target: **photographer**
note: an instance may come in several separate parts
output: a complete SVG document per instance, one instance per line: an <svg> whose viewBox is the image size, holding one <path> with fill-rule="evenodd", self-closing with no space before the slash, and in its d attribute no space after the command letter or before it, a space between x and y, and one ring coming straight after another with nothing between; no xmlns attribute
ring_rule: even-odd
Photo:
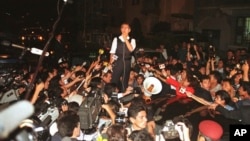
<svg viewBox="0 0 250 141"><path fill-rule="evenodd" d="M192 61L197 60L195 61L200 61L201 57L200 59L200 55L197 48L198 48L196 44L190 43L188 44L187 45L187 61L190 61L188 62Z"/></svg>

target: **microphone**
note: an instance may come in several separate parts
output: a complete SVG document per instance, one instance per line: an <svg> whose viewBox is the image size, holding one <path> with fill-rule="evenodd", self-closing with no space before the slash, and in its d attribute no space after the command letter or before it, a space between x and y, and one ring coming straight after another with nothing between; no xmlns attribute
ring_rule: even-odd
<svg viewBox="0 0 250 141"><path fill-rule="evenodd" d="M1 45L6 46L10 47L9 46L16 48L22 49L25 50L24 54L26 51L30 51L32 54L41 55L42 55L43 51L43 50L33 47L31 48L27 48L23 46L16 44L14 44L9 41L8 41L5 40L1 42ZM46 51L45 56L49 56L49 52L47 52Z"/></svg>
<svg viewBox="0 0 250 141"><path fill-rule="evenodd" d="M26 47L20 45L14 44L9 41L4 40L4 41L1 42L1 45L6 46L10 46L21 49L25 49Z"/></svg>
<svg viewBox="0 0 250 141"><path fill-rule="evenodd" d="M34 112L34 108L32 104L29 101L23 100L11 105L5 109L0 112L0 139L3 139L8 137L10 133L16 129L21 123L24 120L30 117Z"/></svg>

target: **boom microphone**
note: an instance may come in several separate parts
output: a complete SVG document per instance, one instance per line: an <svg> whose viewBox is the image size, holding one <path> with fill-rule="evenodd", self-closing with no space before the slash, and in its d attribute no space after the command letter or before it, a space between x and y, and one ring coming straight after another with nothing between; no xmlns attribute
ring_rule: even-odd
<svg viewBox="0 0 250 141"><path fill-rule="evenodd" d="M24 54L27 50L28 51L32 53L32 54L41 55L42 55L43 52L44 51L38 48L33 47L31 48L27 48L27 47L12 43L9 41L4 40L4 41L1 42L1 45L11 47L17 48L25 50ZM47 52L46 51L45 56L49 56L49 52Z"/></svg>
<svg viewBox="0 0 250 141"><path fill-rule="evenodd" d="M29 102L25 100L23 100L11 105L5 109L0 112L0 139L3 139L8 137L10 133L16 129L20 125L22 121L28 118L34 113L34 109L33 105Z"/></svg>

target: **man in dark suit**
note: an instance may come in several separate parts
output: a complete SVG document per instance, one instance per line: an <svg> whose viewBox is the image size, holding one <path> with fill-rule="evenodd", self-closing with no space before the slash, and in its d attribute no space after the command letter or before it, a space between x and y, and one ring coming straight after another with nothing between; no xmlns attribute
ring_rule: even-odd
<svg viewBox="0 0 250 141"><path fill-rule="evenodd" d="M242 82L242 84L239 89L239 94L242 100L241 100L238 102L239 106L239 108L235 110L229 111L223 107L218 105L219 104L213 104L208 108L215 110L219 112L224 116L227 118L234 119L239 121L243 124L250 124L250 90L250 83L248 82Z"/></svg>

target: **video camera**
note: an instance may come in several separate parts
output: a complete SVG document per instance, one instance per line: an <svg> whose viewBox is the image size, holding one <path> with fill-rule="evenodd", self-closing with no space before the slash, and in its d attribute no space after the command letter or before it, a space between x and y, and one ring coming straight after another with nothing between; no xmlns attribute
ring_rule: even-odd
<svg viewBox="0 0 250 141"><path fill-rule="evenodd" d="M208 55L209 59L215 59L216 55L215 51L215 47L211 45L209 45L208 51Z"/></svg>
<svg viewBox="0 0 250 141"><path fill-rule="evenodd" d="M80 108L78 112L78 114L80 118L80 126L82 130L93 129L91 128L97 127L99 119L99 115L101 111L103 102L102 94L100 89L93 89L95 90L91 90L89 94L85 98L85 99L80 106Z"/></svg>
<svg viewBox="0 0 250 141"><path fill-rule="evenodd" d="M189 129L190 134L192 134L193 130L193 127L190 121L186 118L182 116L176 116L178 117L174 117L173 120L169 119L171 120L166 120L166 121L162 130L161 129L161 134L162 134L165 140L172 139L174 139L179 138L179 134L175 127L178 122L183 122Z"/></svg>

